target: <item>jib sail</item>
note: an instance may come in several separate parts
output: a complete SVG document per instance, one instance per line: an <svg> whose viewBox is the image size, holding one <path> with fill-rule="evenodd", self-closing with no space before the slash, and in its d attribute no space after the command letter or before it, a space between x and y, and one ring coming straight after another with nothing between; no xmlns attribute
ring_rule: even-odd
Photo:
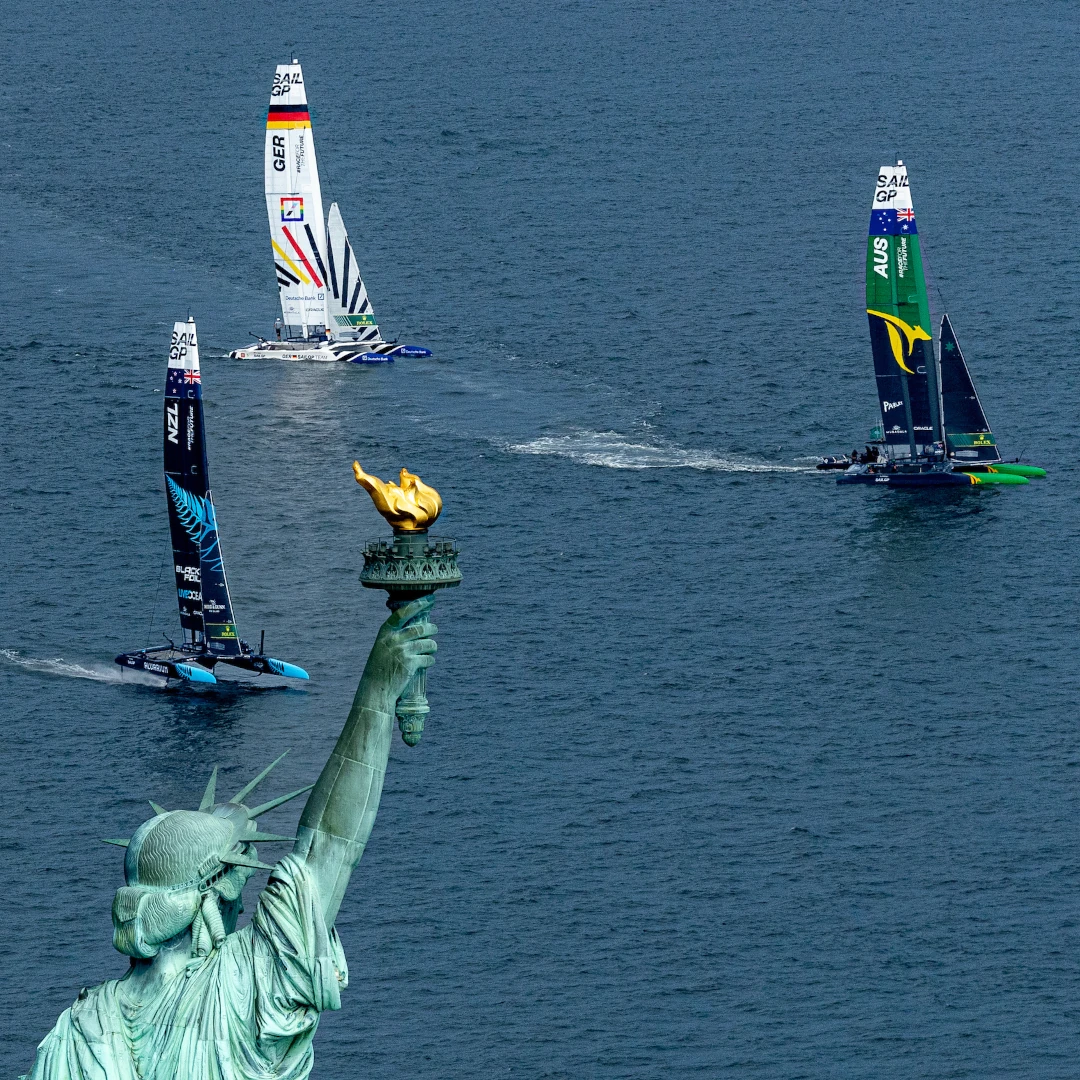
<svg viewBox="0 0 1080 1080"><path fill-rule="evenodd" d="M928 300L906 166L901 163L879 169L870 220L866 268L866 303L885 442L891 458L913 457L927 452L940 431Z"/></svg>
<svg viewBox="0 0 1080 1080"><path fill-rule="evenodd" d="M223 562L212 495L209 486L201 394L201 383L196 326L192 318L185 322L175 322L170 348L164 412L164 466L177 595L186 645L204 645L209 652L222 657L241 653Z"/></svg>
<svg viewBox="0 0 1080 1080"><path fill-rule="evenodd" d="M320 184L302 70L299 63L277 65L267 119L264 161L264 183L272 247L283 318L289 338L321 333L326 323L326 298L325 231Z"/></svg>
<svg viewBox="0 0 1080 1080"><path fill-rule="evenodd" d="M372 344L382 341L375 315L360 273L338 206L336 202L331 204L328 221L327 246L329 278L328 307L331 329L335 337L344 336Z"/></svg>
<svg viewBox="0 0 1080 1080"><path fill-rule="evenodd" d="M940 337L940 372L943 422L948 455L960 461L1000 462L1000 455L963 355L948 316L944 315L941 320Z"/></svg>

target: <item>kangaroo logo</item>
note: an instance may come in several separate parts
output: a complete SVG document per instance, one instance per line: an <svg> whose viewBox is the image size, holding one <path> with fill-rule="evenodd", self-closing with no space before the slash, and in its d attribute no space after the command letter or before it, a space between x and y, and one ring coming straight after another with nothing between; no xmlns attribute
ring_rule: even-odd
<svg viewBox="0 0 1080 1080"><path fill-rule="evenodd" d="M919 326L913 327L896 316L867 308L868 315L876 316L885 321L894 358L904 372L913 375L917 373L906 365L905 360L910 359L915 340L931 340L931 335Z"/></svg>

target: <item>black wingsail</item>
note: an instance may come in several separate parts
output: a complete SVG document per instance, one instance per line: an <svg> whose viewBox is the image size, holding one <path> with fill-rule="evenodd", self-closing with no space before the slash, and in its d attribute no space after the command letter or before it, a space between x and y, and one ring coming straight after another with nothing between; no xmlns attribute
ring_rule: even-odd
<svg viewBox="0 0 1080 1080"><path fill-rule="evenodd" d="M884 436L891 457L899 459L923 454L934 440L934 422L930 385L927 373L931 367L932 352L929 341L904 339L903 331L910 327L902 323L899 333L877 310L869 311L870 335Z"/></svg>
<svg viewBox="0 0 1080 1080"><path fill-rule="evenodd" d="M201 393L201 380L195 322L190 318L186 323L175 323L171 342L164 412L164 465L178 604L186 644L201 647L216 657L240 656L241 652L219 541L214 505L209 485Z"/></svg>
<svg viewBox="0 0 1080 1080"><path fill-rule="evenodd" d="M949 456L961 461L994 463L1001 460L994 436L988 423L968 368L948 316L944 315L941 321L940 354L941 389L945 437Z"/></svg>

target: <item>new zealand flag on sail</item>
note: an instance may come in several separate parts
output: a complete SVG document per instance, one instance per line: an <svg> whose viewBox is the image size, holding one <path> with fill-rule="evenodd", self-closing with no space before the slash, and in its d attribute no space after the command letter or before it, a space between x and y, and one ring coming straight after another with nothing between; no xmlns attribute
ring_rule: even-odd
<svg viewBox="0 0 1080 1080"><path fill-rule="evenodd" d="M872 209L869 230L869 236L875 236L908 235L917 233L914 211L910 208Z"/></svg>
<svg viewBox="0 0 1080 1080"><path fill-rule="evenodd" d="M201 399L201 373L197 370L176 368L170 367L167 373L166 396L178 398Z"/></svg>

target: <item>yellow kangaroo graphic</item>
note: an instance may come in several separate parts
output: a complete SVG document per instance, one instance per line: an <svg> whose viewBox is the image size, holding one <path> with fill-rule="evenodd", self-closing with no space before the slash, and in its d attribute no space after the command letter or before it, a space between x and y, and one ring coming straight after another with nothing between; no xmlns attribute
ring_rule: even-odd
<svg viewBox="0 0 1080 1080"><path fill-rule="evenodd" d="M905 364L905 359L910 357L915 340L931 340L931 335L919 326L913 327L896 316L867 308L867 314L879 317L885 321L894 357L902 370L907 373L913 375L917 373ZM900 334L901 330L907 342L902 342Z"/></svg>

